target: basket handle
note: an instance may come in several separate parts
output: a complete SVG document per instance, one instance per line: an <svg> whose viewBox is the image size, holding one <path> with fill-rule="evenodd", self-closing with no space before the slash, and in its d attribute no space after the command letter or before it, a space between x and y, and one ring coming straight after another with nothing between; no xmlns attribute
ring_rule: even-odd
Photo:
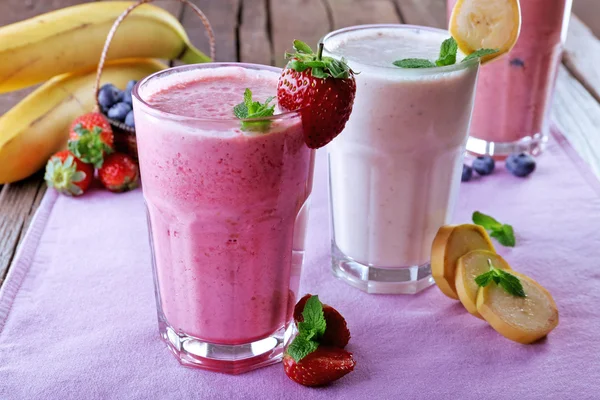
<svg viewBox="0 0 600 400"><path fill-rule="evenodd" d="M103 48L98 66L96 78L94 86L94 96L96 104L96 110L100 109L98 102L98 95L100 87L100 81L109 48L112 40L119 26L123 21L134 9L143 4L150 3L155 0L140 0L129 6L114 22L109 32ZM201 20L207 32L210 46L210 57L213 61L215 58L215 39L213 30L208 19L202 11L194 4L188 0L176 0L191 7Z"/></svg>

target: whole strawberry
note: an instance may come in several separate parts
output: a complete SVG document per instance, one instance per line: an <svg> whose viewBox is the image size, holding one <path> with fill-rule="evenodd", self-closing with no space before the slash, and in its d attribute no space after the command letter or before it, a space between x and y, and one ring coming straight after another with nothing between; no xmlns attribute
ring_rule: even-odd
<svg viewBox="0 0 600 400"><path fill-rule="evenodd" d="M104 158L104 156L113 152L113 146L114 138L112 129L107 119L101 113L93 112L81 116L74 120L70 128L68 146L69 150L84 162L92 164L97 168L101 168Z"/></svg>
<svg viewBox="0 0 600 400"><path fill-rule="evenodd" d="M286 58L291 58L278 81L277 96L279 107L287 111L301 110L305 141L308 147L313 148L323 147L341 133L351 113L356 90L356 84L353 72L344 61L322 56L323 44L319 44L318 53L314 54L313 50L305 43L295 39L294 44L295 54L286 54Z"/></svg>
<svg viewBox="0 0 600 400"><path fill-rule="evenodd" d="M93 179L94 174L94 170L92 166L81 161L72 153L68 150L63 150L51 156L46 166L45 176L45 180L48 186L53 188L63 194L71 196L80 196L88 189Z"/></svg>
<svg viewBox="0 0 600 400"><path fill-rule="evenodd" d="M135 188L138 186L139 178L139 170L137 165L130 156L122 153L114 153L105 157L102 167L98 171L98 177L102 184L109 190L113 192L124 192Z"/></svg>
<svg viewBox="0 0 600 400"><path fill-rule="evenodd" d="M352 371L356 363L350 353L340 347L328 345L325 341L333 341L326 338L326 333L331 328L325 314L325 307L320 301L318 296L306 295L300 300L294 312L298 333L286 349L283 360L285 374L293 380L305 386L318 386L327 384L342 377ZM337 334L345 329L348 335L337 342L346 345L350 335L344 321L342 330L335 325L331 331ZM327 306L341 317L333 308Z"/></svg>
<svg viewBox="0 0 600 400"><path fill-rule="evenodd" d="M323 304L323 312L326 323L326 329L320 341L324 345L343 348L347 345L350 339L350 333L345 319L336 309L326 304ZM311 294L307 294L298 302L294 309L294 319L297 323L305 321L302 314L308 299L313 296Z"/></svg>
<svg viewBox="0 0 600 400"><path fill-rule="evenodd" d="M305 386L321 386L339 379L352 371L356 363L352 356L352 354L342 349L333 347L319 346L316 351L310 353L299 361L296 361L291 355L286 353L283 358L284 371L288 377L296 382Z"/></svg>

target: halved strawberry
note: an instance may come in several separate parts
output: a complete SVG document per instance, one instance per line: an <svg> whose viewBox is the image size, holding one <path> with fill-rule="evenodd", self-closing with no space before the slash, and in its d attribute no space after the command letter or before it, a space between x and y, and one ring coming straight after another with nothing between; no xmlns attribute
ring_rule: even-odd
<svg viewBox="0 0 600 400"><path fill-rule="evenodd" d="M348 343L350 339L350 332L347 326L347 323L343 316L334 308L326 304L323 304L323 312L326 323L326 328L325 332L319 342L325 345L341 348L344 348ZM294 320L298 323L304 320L302 313L307 300L313 296L310 294L305 294L296 305L294 309Z"/></svg>
<svg viewBox="0 0 600 400"><path fill-rule="evenodd" d="M296 382L305 386L319 386L327 384L341 378L353 370L356 363L351 353L339 348L323 346L319 346L316 350L297 362L293 357L286 353L283 358L284 371L288 377Z"/></svg>
<svg viewBox="0 0 600 400"><path fill-rule="evenodd" d="M88 189L93 179L94 174L94 170L91 165L84 163L68 150L64 150L52 155L46 165L45 180L48 186L52 187L62 194L73 196L80 196Z"/></svg>
<svg viewBox="0 0 600 400"><path fill-rule="evenodd" d="M349 118L351 113L356 90L356 84L353 72L344 61L322 56L323 48L323 43L319 44L318 53L314 54L311 48L305 43L295 40L294 44L295 54L286 54L286 58L291 58L279 79L277 93L279 107L287 111L301 110L305 141L309 148L319 148L324 146L340 134Z"/></svg>
<svg viewBox="0 0 600 400"><path fill-rule="evenodd" d="M82 115L74 120L71 126L69 134L68 148L79 158L84 162L92 164L97 168L101 168L105 154L111 154L113 150L114 135L111 127L108 121L102 114L93 112Z"/></svg>

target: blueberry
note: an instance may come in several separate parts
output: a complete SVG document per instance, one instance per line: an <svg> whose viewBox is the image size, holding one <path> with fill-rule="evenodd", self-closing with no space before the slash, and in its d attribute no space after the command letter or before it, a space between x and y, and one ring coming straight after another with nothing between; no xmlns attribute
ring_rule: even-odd
<svg viewBox="0 0 600 400"><path fill-rule="evenodd" d="M126 125L130 127L135 127L134 116L133 111L132 109L127 115L124 122L125 124Z"/></svg>
<svg viewBox="0 0 600 400"><path fill-rule="evenodd" d="M506 168L514 175L518 177L526 177L534 171L536 167L536 163L533 157L526 153L514 153L509 155L505 162Z"/></svg>
<svg viewBox="0 0 600 400"><path fill-rule="evenodd" d="M137 82L136 80L132 80L127 83L127 85L125 90L123 93L123 99L122 101L127 103L131 105L132 103L132 90L135 85Z"/></svg>
<svg viewBox="0 0 600 400"><path fill-rule="evenodd" d="M462 182L466 182L470 180L472 178L473 170L472 168L465 164L463 164L462 176L461 180Z"/></svg>
<svg viewBox="0 0 600 400"><path fill-rule="evenodd" d="M112 106L109 110L107 114L109 118L117 121L124 122L127 115L132 109L132 105L122 102L120 102Z"/></svg>
<svg viewBox="0 0 600 400"><path fill-rule="evenodd" d="M106 84L101 87L98 96L98 101L103 110L108 110L114 105L122 100L123 96L123 92L111 84Z"/></svg>
<svg viewBox="0 0 600 400"><path fill-rule="evenodd" d="M495 165L494 159L487 155L482 155L484 156L479 156L473 161L472 166L475 171L480 175L484 176L489 175L494 171Z"/></svg>

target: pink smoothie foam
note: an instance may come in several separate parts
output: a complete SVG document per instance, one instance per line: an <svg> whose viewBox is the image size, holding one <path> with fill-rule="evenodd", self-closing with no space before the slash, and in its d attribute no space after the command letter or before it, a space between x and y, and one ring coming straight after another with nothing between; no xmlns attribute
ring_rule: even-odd
<svg viewBox="0 0 600 400"><path fill-rule="evenodd" d="M561 35L565 35L571 0L525 0L520 2L522 13L522 28L517 44L508 55L481 68L476 95L476 102L470 131L472 136L484 140L496 142L515 142L525 137L546 132L547 117L550 107L555 80L562 49ZM448 15L450 15L457 0L448 0Z"/></svg>
<svg viewBox="0 0 600 400"><path fill-rule="evenodd" d="M211 119L205 120L182 118L167 119L136 111L136 125L144 194L152 230L152 239L162 312L174 330L209 342L229 345L246 343L262 339L285 327L290 318L290 310L295 301L303 255L303 241L306 219L306 205L311 189L312 153L304 143L300 119L294 116L274 120L267 132L245 132L240 129L240 122L233 119L233 106L242 102L245 88L251 88L255 100L262 101L276 92L278 73L231 66L196 70L173 74L141 90L141 97L155 109L180 116Z"/></svg>

